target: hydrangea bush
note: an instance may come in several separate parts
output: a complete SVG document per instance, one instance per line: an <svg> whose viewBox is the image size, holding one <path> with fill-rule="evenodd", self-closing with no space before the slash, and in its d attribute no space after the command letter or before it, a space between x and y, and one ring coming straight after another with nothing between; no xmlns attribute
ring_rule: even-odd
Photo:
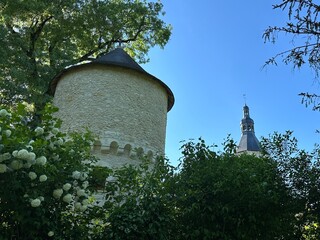
<svg viewBox="0 0 320 240"><path fill-rule="evenodd" d="M41 116L41 122L34 128L32 121L32 108L22 104L13 110L0 107L0 181L1 185L0 192L0 239L80 239L82 235L87 234L89 230L83 229L88 226L83 223L87 217L87 212L91 201L90 192L88 188L88 178L91 167L95 160L90 153L90 146L92 139L89 133L67 135L59 131L61 122L51 116L55 109L51 105L47 105Z"/></svg>

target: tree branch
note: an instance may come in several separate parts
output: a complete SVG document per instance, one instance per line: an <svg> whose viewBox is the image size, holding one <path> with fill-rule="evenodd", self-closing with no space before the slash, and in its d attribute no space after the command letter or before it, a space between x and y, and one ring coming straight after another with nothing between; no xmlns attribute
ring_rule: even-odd
<svg viewBox="0 0 320 240"><path fill-rule="evenodd" d="M98 46L95 48L89 51L85 54L76 60L77 63L87 60L91 60L90 56L91 56L96 53L105 48L106 48L106 50L99 53L98 56L100 56L109 52L110 49L113 44L118 42L125 43L136 41L139 36L144 29L145 21L145 17L143 17L136 32L133 37L127 39L123 39L115 37L114 36L111 40L104 43L102 43L101 38L102 40L102 36L100 36L98 42Z"/></svg>
<svg viewBox="0 0 320 240"><path fill-rule="evenodd" d="M263 66L264 67L270 64L274 64L277 65L275 61L275 59L286 54L292 53L304 48L305 49L312 47L320 47L320 45L319 43L315 43L313 44L303 45L292 48L293 49L286 50L277 54L273 57L268 60L267 60ZM305 56L307 53L306 51Z"/></svg>
<svg viewBox="0 0 320 240"><path fill-rule="evenodd" d="M123 39L121 39L122 44L123 43L126 43L134 41L136 41L141 32L145 29L143 27L145 24L145 17L143 17L139 25L139 27L137 31L133 37L125 40Z"/></svg>
<svg viewBox="0 0 320 240"><path fill-rule="evenodd" d="M34 54L35 44L38 39L39 38L42 31L46 23L52 19L53 17L54 16L50 16L46 18L38 25L38 19L34 25L38 27L30 27L35 29L30 35L30 47L27 53L27 54L29 57L33 57Z"/></svg>

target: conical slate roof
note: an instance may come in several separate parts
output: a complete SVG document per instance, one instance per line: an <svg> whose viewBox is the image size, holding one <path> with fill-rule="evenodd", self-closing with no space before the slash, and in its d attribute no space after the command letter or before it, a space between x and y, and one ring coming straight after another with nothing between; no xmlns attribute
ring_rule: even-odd
<svg viewBox="0 0 320 240"><path fill-rule="evenodd" d="M127 68L133 69L144 73L147 73L142 67L131 58L131 56L126 53L122 48L116 48L116 49L92 61L94 63L104 64L109 65L121 66Z"/></svg>
<svg viewBox="0 0 320 240"><path fill-rule="evenodd" d="M237 151L238 153L241 152L246 152L244 151L253 152L260 151L260 149L259 142L254 133L255 132L251 132L247 131L248 132L243 132Z"/></svg>
<svg viewBox="0 0 320 240"><path fill-rule="evenodd" d="M150 77L157 82L162 86L163 86L167 93L168 97L168 111L170 111L174 103L174 96L170 88L163 82L154 76L145 71L141 66L137 63L121 48L116 48L116 49L92 61L93 62L77 65L75 65L65 69L53 78L50 85L50 94L54 95L57 85L62 76L67 72L71 71L73 69L80 68L84 66L93 65L104 65L127 68L144 74Z"/></svg>

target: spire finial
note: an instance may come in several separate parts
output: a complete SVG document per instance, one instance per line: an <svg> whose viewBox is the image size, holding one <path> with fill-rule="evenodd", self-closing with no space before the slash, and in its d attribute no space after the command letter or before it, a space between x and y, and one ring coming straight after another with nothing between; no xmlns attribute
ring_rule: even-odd
<svg viewBox="0 0 320 240"><path fill-rule="evenodd" d="M243 94L244 102L246 107L246 94Z"/></svg>
<svg viewBox="0 0 320 240"><path fill-rule="evenodd" d="M123 44L122 39L118 39L117 43L118 41L118 45L117 48L124 48L124 45L123 47L122 42Z"/></svg>
<svg viewBox="0 0 320 240"><path fill-rule="evenodd" d="M119 43L118 47L121 48L122 48L122 41L120 40L119 39Z"/></svg>

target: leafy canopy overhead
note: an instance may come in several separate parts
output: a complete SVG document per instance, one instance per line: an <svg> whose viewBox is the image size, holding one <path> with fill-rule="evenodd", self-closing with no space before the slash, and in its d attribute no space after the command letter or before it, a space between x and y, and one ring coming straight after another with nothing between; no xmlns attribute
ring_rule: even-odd
<svg viewBox="0 0 320 240"><path fill-rule="evenodd" d="M277 54L266 61L266 65L272 64L277 65L279 57L286 64L292 64L294 68L299 68L308 63L310 67L314 72L317 79L319 77L320 69L320 24L319 20L320 6L319 1L309 0L283 0L281 3L273 5L273 9L280 9L287 12L288 20L283 26L271 26L266 29L263 35L264 40L275 43L280 33L291 38L292 47L285 50ZM309 93L303 93L299 94L303 97L302 101L307 105L312 104L314 110L320 110L320 98L319 94Z"/></svg>
<svg viewBox="0 0 320 240"><path fill-rule="evenodd" d="M91 59L108 52L116 47L120 43L124 43L127 51L139 62L148 62L147 53L150 48L157 45L163 48L168 41L171 33L171 26L165 23L160 17L164 15L163 6L160 1L132 0L59 0L55 1L47 0L31 0L27 1L13 0L0 0L0 7L0 63L1 72L0 77L1 99L0 103L10 105L22 100L41 106L47 99L44 95L53 76L67 66Z"/></svg>

